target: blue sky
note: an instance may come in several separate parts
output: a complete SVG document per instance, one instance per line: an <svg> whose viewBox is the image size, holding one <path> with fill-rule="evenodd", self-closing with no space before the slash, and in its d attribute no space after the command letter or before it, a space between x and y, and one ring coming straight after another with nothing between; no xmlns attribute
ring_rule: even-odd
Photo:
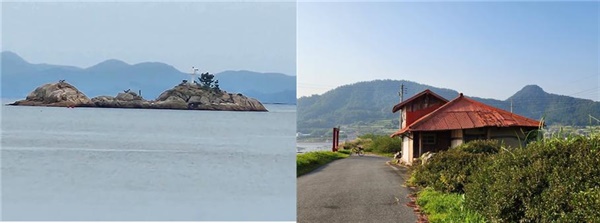
<svg viewBox="0 0 600 223"><path fill-rule="evenodd" d="M227 70L250 70L260 72L279 72L294 76L296 69L296 6L295 2L263 3L212 3L208 2L150 3L108 3L104 2L84 3L12 3L2 2L2 50L13 51L32 63L45 63L88 67L109 59L119 59L131 64L154 61L168 63L185 72L189 71L191 66L200 67L201 71L215 73Z"/></svg>
<svg viewBox="0 0 600 223"><path fill-rule="evenodd" d="M505 100L527 84L537 84L547 92L584 98L600 101L599 81L599 19L600 3L596 2L393 2L367 3L354 2L336 3L317 3L299 2L297 8L297 37L298 97L322 93L342 85L377 79L410 80L438 87L451 88L469 95Z"/></svg>

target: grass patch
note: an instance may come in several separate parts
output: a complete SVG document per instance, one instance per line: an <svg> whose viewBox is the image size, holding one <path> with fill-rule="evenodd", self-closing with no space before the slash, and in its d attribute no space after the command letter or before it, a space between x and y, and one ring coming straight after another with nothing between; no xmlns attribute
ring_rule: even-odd
<svg viewBox="0 0 600 223"><path fill-rule="evenodd" d="M336 152L344 154L348 155L351 155L352 151L351 150L341 149Z"/></svg>
<svg viewBox="0 0 600 223"><path fill-rule="evenodd" d="M427 215L430 222L433 223L459 222L472 223L486 222L483 216L473 211L469 210L464 207L464 195L453 193L448 194L433 190L432 188L426 188L418 193L417 203Z"/></svg>
<svg viewBox="0 0 600 223"><path fill-rule="evenodd" d="M297 154L297 177L317 169L319 167L324 165L335 160L348 157L348 154L344 153L337 153L329 151L313 151L315 152L310 152L299 154Z"/></svg>

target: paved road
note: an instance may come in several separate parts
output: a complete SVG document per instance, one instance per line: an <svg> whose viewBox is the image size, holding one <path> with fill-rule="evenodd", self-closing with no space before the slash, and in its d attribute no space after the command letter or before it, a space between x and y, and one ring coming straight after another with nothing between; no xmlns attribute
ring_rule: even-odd
<svg viewBox="0 0 600 223"><path fill-rule="evenodd" d="M405 181L404 169L396 170L385 164L391 159L383 157L367 155L362 157L354 156L333 162L297 179L298 202L297 207L297 222L407 222L412 223L416 222L416 216L412 209L404 205L409 201L407 197L408 189L401 186Z"/></svg>

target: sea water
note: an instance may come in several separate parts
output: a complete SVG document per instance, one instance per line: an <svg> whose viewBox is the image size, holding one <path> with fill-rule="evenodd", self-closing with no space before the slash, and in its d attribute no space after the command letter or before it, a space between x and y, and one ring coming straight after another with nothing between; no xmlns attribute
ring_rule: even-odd
<svg viewBox="0 0 600 223"><path fill-rule="evenodd" d="M2 106L1 117L1 190L2 220L83 220L88 221L111 220L233 220L267 220L294 221L296 217L295 133L296 119L296 106L269 105L270 112L244 112L86 108L67 108Z"/></svg>
<svg viewBox="0 0 600 223"><path fill-rule="evenodd" d="M332 142L297 142L296 146L297 150L298 153L302 153L316 151L331 151L332 149Z"/></svg>

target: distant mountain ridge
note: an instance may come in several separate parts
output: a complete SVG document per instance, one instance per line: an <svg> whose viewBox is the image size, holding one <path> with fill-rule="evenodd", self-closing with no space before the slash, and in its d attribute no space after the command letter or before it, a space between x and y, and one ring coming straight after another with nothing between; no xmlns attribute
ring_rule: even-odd
<svg viewBox="0 0 600 223"><path fill-rule="evenodd" d="M398 119L398 113L392 113L392 107L399 102L398 94L400 85L404 84L407 89L404 100L426 89L430 90L449 100L456 98L459 94L456 90L435 87L406 80L375 80L373 81L363 82L342 86L322 94L299 98L297 106L298 118L298 131L307 133L316 128L331 128L338 125L354 124L360 122L367 123L387 119ZM589 125L589 115L600 118L600 102L548 93L538 86L534 85L528 85L506 100L499 100L467 96L474 99L499 108L510 111L512 102L513 112L537 120L544 117L547 124L582 125Z"/></svg>
<svg viewBox="0 0 600 223"><path fill-rule="evenodd" d="M33 64L28 62L15 53L5 50L1 54L2 98L24 98L27 94L40 85L64 79L76 86L83 92L90 97L102 95L113 95L124 90L129 89L136 92L140 89L145 99L154 99L165 90L169 89L178 84L183 80L189 80L190 75L180 71L168 64L157 62L147 62L131 64L115 59L109 59L87 68L71 66L44 64ZM273 103L296 104L296 77L279 73L262 73L243 70L241 71L227 71L215 73L215 77L219 82L220 88L230 92L240 93L255 98L264 103Z"/></svg>

